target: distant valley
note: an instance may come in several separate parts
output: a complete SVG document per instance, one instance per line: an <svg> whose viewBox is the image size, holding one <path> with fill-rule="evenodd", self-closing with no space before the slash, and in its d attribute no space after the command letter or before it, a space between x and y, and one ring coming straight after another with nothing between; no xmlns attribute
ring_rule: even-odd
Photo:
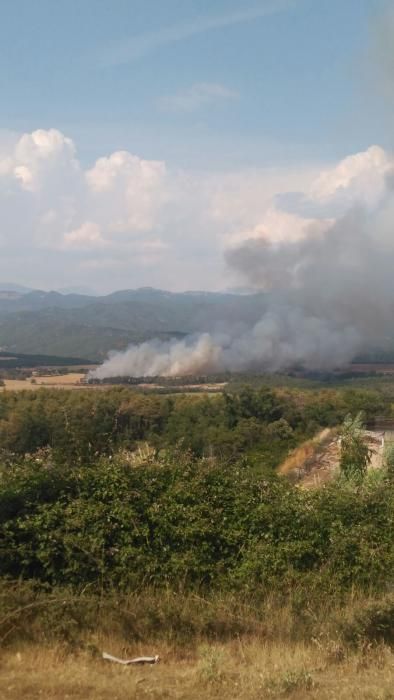
<svg viewBox="0 0 394 700"><path fill-rule="evenodd" d="M81 358L93 361L101 361L110 350L122 350L132 343L138 343L157 337L161 339L180 338L190 333L222 328L238 323L241 317L244 323L253 324L261 318L266 306L266 294L249 295L197 292L174 293L148 288L120 291L104 296L94 296L25 289L12 284L9 289L0 284L0 350L20 353L54 355Z"/></svg>

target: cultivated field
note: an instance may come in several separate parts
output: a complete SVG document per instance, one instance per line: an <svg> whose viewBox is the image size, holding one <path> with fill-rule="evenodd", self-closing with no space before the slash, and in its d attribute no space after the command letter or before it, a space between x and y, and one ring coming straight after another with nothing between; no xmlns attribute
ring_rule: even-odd
<svg viewBox="0 0 394 700"><path fill-rule="evenodd" d="M84 386L81 382L87 376L83 373L72 372L62 375L53 375L30 377L25 380L15 379L4 379L4 387L0 387L0 390L18 391L29 390L36 390L43 387L68 389L81 388Z"/></svg>
<svg viewBox="0 0 394 700"><path fill-rule="evenodd" d="M0 392L5 390L14 391L36 390L42 388L69 389L99 389L103 390L111 388L113 386L121 386L125 387L130 386L151 393L159 392L176 393L181 393L187 395L204 395L221 393L227 385L227 382L199 384L186 384L172 385L144 383L130 385L117 383L113 384L109 383L101 384L89 384L85 383L86 373L76 372L72 372L62 375L53 375L31 376L26 379L4 379L4 386L0 386Z"/></svg>

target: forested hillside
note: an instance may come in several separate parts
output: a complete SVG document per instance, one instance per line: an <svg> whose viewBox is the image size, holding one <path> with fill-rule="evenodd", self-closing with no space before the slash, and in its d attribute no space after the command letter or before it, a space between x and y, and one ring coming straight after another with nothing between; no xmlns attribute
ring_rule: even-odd
<svg viewBox="0 0 394 700"><path fill-rule="evenodd" d="M242 319L244 323L254 323L260 318L265 307L265 295L238 296L233 294L197 293L187 293L179 294L148 289L117 292L104 297L92 297L80 295L63 295L53 292L32 292L13 299L0 299L0 347L15 352L43 354L63 354L95 360L102 360L109 350L126 348L130 343L137 343L156 337L160 338L179 337L188 333L226 326Z"/></svg>

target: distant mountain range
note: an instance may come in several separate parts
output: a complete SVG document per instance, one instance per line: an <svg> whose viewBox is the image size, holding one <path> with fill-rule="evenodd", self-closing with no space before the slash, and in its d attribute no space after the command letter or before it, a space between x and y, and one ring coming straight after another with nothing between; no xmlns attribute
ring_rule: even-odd
<svg viewBox="0 0 394 700"><path fill-rule="evenodd" d="M0 292L12 292L21 294L25 294L29 292L34 291L32 289L18 284L12 283L0 283Z"/></svg>
<svg viewBox="0 0 394 700"><path fill-rule="evenodd" d="M53 291L31 290L15 285L0 285L0 350L31 354L64 355L96 361L101 361L112 349L123 349L131 343L137 343L156 337L164 339L183 336L190 333L228 327L238 322L254 323L261 317L266 306L266 294L242 295L227 293L193 292L175 293L149 288L119 291L105 296L96 296L76 293L64 294Z"/></svg>
<svg viewBox="0 0 394 700"><path fill-rule="evenodd" d="M111 350L121 350L133 343L140 343L153 338L163 339L180 338L191 333L218 330L227 331L255 324L269 307L270 295L265 293L218 293L198 291L178 293L154 289L149 287L119 291L103 296L53 291L31 290L20 285L2 283L0 287L0 352L81 358L94 362L101 362ZM381 347L367 349L356 359L360 362L394 362L394 338L390 335L384 341Z"/></svg>

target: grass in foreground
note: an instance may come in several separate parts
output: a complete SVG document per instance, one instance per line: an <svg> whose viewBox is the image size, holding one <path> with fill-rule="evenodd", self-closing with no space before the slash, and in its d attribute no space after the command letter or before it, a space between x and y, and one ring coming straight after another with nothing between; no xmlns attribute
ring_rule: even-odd
<svg viewBox="0 0 394 700"><path fill-rule="evenodd" d="M19 700L23 698L46 700L85 700L91 698L95 700L124 700L150 698L198 699L223 698L246 700L287 697L296 699L375 700L390 700L394 698L394 653L384 645L366 646L353 653L347 653L338 646L324 647L319 644L277 644L257 639L248 640L236 639L225 644L200 645L194 652L170 647L150 649L150 645L124 647L113 638L97 639L97 645L119 655L161 652L162 660L158 665L150 667L124 667L106 662L87 651L72 654L60 646L50 648L36 645L31 645L5 650L0 656L0 670L1 678L0 697L4 700Z"/></svg>
<svg viewBox="0 0 394 700"><path fill-rule="evenodd" d="M0 602L0 700L107 700L160 699L189 700L221 698L231 700L259 700L284 697L296 700L394 700L394 599L391 593L373 597L351 594L339 604L322 596L314 601L309 590L309 602L268 597L255 606L247 605L240 597L224 596L204 599L194 594L176 594L170 591L150 591L104 599L87 593L67 597L67 590L51 595L35 591L30 584L4 582ZM159 654L161 661L155 666L125 667L102 660L103 650L121 658Z"/></svg>

